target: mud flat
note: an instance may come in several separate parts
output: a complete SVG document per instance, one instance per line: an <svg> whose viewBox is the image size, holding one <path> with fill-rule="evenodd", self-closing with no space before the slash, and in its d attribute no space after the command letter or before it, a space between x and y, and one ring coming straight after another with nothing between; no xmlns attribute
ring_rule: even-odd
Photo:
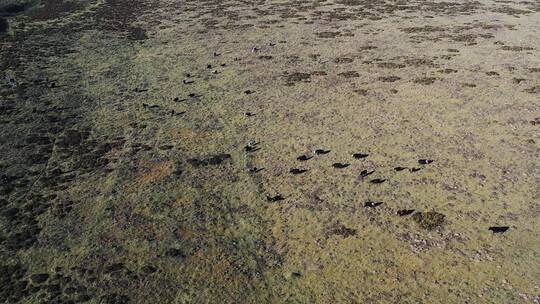
<svg viewBox="0 0 540 304"><path fill-rule="evenodd" d="M365 0L275 1L207 1L47 0L0 2L0 62L2 69L0 95L0 303L540 303L539 145L540 108L540 4L536 1L377 1Z"/></svg>

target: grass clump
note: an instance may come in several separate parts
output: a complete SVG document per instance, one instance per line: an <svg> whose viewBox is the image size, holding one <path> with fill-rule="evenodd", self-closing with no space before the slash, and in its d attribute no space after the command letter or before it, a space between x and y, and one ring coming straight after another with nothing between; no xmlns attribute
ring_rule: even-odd
<svg viewBox="0 0 540 304"><path fill-rule="evenodd" d="M431 211L427 212L418 212L413 215L413 219L421 228L429 230L432 230L438 227L442 226L445 220L445 215L434 211Z"/></svg>

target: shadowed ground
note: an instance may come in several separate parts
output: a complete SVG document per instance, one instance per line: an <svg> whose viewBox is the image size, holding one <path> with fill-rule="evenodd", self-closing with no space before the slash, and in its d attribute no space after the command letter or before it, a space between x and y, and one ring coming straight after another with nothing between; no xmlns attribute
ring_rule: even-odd
<svg viewBox="0 0 540 304"><path fill-rule="evenodd" d="M462 1L284 0L238 1L234 0L180 1L76 0L0 1L1 80L0 123L0 303L540 303L539 159L540 91L540 4L536 1Z"/></svg>

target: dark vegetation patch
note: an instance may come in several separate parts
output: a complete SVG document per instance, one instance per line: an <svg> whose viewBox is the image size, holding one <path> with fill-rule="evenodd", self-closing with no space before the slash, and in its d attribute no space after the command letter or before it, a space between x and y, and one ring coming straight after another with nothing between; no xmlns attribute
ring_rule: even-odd
<svg viewBox="0 0 540 304"><path fill-rule="evenodd" d="M41 21L58 18L66 15L75 11L80 10L86 6L89 0L76 1L54 0L47 0L41 5L32 10L28 11L27 15L32 19L37 21Z"/></svg>
<svg viewBox="0 0 540 304"><path fill-rule="evenodd" d="M533 50L535 49L531 47L517 46L508 46L504 45L506 46L501 47L501 50L510 51L519 52L524 51Z"/></svg>
<svg viewBox="0 0 540 304"><path fill-rule="evenodd" d="M27 289L29 282L25 278L26 273L27 269L20 264L7 264L3 265L0 265L0 301L3 303L15 303L19 302L26 297L29 293Z"/></svg>
<svg viewBox="0 0 540 304"><path fill-rule="evenodd" d="M382 76L378 78L379 81L386 82L395 82L399 80L401 80L401 78L397 76Z"/></svg>
<svg viewBox="0 0 540 304"><path fill-rule="evenodd" d="M426 26L413 27L403 28L402 31L409 34L416 33L425 33L440 32L444 32L446 29L443 27L438 26L434 26L424 25Z"/></svg>
<svg viewBox="0 0 540 304"><path fill-rule="evenodd" d="M294 72L284 76L286 81L287 86L291 86L298 82L309 82L310 78L311 78L311 74L308 73Z"/></svg>
<svg viewBox="0 0 540 304"><path fill-rule="evenodd" d="M354 90L354 92L362 96L367 96L368 94L368 90L364 89L358 89Z"/></svg>
<svg viewBox="0 0 540 304"><path fill-rule="evenodd" d="M314 71L310 74L316 76L326 76L327 74L327 72L325 71Z"/></svg>
<svg viewBox="0 0 540 304"><path fill-rule="evenodd" d="M339 76L346 78L355 78L360 77L360 74L358 72L354 71L348 71L344 72L338 73L338 77Z"/></svg>
<svg viewBox="0 0 540 304"><path fill-rule="evenodd" d="M525 92L532 94L540 94L540 86L534 86L532 87L531 87L525 90Z"/></svg>
<svg viewBox="0 0 540 304"><path fill-rule="evenodd" d="M516 17L518 17L521 15L526 15L534 13L534 11L530 10L521 9L513 7L508 6L504 5L506 6L497 7L492 9L493 13L494 12L505 14Z"/></svg>
<svg viewBox="0 0 540 304"><path fill-rule="evenodd" d="M4 18L0 17L0 34L7 32L9 28L9 25L8 21Z"/></svg>
<svg viewBox="0 0 540 304"><path fill-rule="evenodd" d="M445 69L437 71L441 73L448 74L457 73L458 71L454 69L448 68Z"/></svg>
<svg viewBox="0 0 540 304"><path fill-rule="evenodd" d="M357 230L355 229L348 228L344 226L337 227L339 228L334 229L333 233L336 235L338 235L346 238L347 237L354 236L357 234Z"/></svg>
<svg viewBox="0 0 540 304"><path fill-rule="evenodd" d="M361 51L365 51L374 50L378 48L377 46L367 45L366 46L362 46L358 49Z"/></svg>
<svg viewBox="0 0 540 304"><path fill-rule="evenodd" d="M147 33L146 35L146 30L143 29L138 27L133 27L129 29L129 31L128 38L132 40L144 40L148 38Z"/></svg>
<svg viewBox="0 0 540 304"><path fill-rule="evenodd" d="M400 69L406 67L406 65L402 63L384 62L380 63L377 63L377 65L379 68L392 69Z"/></svg>
<svg viewBox="0 0 540 304"><path fill-rule="evenodd" d="M192 165L194 167L199 167L212 166L219 165L228 160L232 157L231 156L230 154L221 153L223 154L218 154L206 157L200 158L193 158L188 160L188 163Z"/></svg>
<svg viewBox="0 0 540 304"><path fill-rule="evenodd" d="M415 213L412 217L415 222L423 229L432 230L441 226L442 226L445 221L445 215L442 214L434 211L430 211L428 212L419 212Z"/></svg>
<svg viewBox="0 0 540 304"><path fill-rule="evenodd" d="M4 16L5 17L10 16L14 16L18 14L22 13L39 3L39 1L37 0L22 0L15 2L11 1L11 2L8 1L5 3L0 2L0 16Z"/></svg>
<svg viewBox="0 0 540 304"><path fill-rule="evenodd" d="M341 36L341 33L339 32L331 32L328 31L324 32L320 32L316 33L316 36L320 38L335 38Z"/></svg>
<svg viewBox="0 0 540 304"><path fill-rule="evenodd" d="M335 224L334 226L329 229L328 228L327 237L328 237L335 235L345 238L358 235L357 234L357 230L355 229L349 228L341 224Z"/></svg>
<svg viewBox="0 0 540 304"><path fill-rule="evenodd" d="M344 57L334 58L334 63L341 64L348 63L352 63L354 60L351 58Z"/></svg>
<svg viewBox="0 0 540 304"><path fill-rule="evenodd" d="M414 83L420 84L427 85L433 84L438 78L434 77L422 77L414 80Z"/></svg>

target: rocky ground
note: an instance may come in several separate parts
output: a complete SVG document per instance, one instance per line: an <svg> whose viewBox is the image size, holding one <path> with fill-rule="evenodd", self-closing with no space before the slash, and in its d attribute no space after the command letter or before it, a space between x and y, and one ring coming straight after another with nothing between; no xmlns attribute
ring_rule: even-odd
<svg viewBox="0 0 540 304"><path fill-rule="evenodd" d="M0 8L0 218L0 303L540 303L540 143L540 3L536 1L480 1L266 0L251 1L231 0L0 0Z"/></svg>

